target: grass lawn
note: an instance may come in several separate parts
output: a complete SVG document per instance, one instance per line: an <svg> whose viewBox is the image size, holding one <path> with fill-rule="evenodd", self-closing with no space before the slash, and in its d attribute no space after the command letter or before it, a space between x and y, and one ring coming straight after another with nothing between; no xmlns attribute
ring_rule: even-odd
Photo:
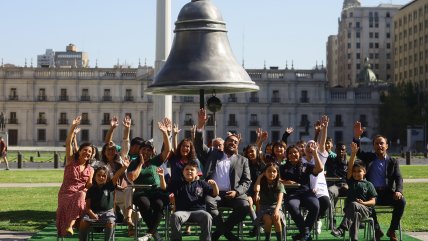
<svg viewBox="0 0 428 241"><path fill-rule="evenodd" d="M403 178L407 179L424 178L428 178L428 165L400 165L400 168Z"/></svg>
<svg viewBox="0 0 428 241"><path fill-rule="evenodd" d="M1 171L3 175L0 175L0 183L58 183L62 182L64 170L62 169L54 170L45 170L23 169L18 170L16 169L12 169L8 171Z"/></svg>

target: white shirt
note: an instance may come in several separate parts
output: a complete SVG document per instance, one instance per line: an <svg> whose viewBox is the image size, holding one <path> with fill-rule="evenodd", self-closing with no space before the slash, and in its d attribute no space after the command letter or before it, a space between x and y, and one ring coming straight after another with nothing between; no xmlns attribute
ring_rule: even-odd
<svg viewBox="0 0 428 241"><path fill-rule="evenodd" d="M325 176L324 171L322 171L316 176L315 176L311 174L310 177L310 188L315 191L316 197L318 198L324 196L330 197L329 196L328 188ZM320 160L323 164L324 166L328 157L328 153L326 151L322 153L318 150L318 155ZM303 163L304 162L308 162L312 164L316 164L315 163L314 157L309 161L304 158L302 158Z"/></svg>
<svg viewBox="0 0 428 241"><path fill-rule="evenodd" d="M229 191L231 190L230 183L230 174L229 176L230 170L230 164L231 160L226 156L228 155L224 155L222 159L218 161L215 168L215 172L213 176L214 181L216 182L220 191Z"/></svg>

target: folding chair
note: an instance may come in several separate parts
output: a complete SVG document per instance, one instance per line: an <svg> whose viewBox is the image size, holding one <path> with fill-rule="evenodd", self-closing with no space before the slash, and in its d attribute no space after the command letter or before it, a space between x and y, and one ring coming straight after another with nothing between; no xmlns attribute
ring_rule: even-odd
<svg viewBox="0 0 428 241"><path fill-rule="evenodd" d="M361 223L364 224L364 236L365 240L371 241L375 241L375 233L374 224L374 220L372 217L368 217L361 220ZM346 239L346 232L345 230L345 235L343 236L343 240L345 241ZM348 240L351 240L351 237L348 237Z"/></svg>
<svg viewBox="0 0 428 241"><path fill-rule="evenodd" d="M96 236L95 233L97 232L104 231L105 226L106 226L106 222L91 222L89 226L89 230L88 237L89 235L89 240L93 241L96 240L95 237ZM112 236L110 236L110 240L115 240L115 232L116 224L113 224L112 231L113 229ZM104 240L104 232L103 233L102 240Z"/></svg>
<svg viewBox="0 0 428 241"><path fill-rule="evenodd" d="M393 206L379 205L375 205L374 209L376 214L392 214L393 212L394 207ZM400 219L398 231L399 231L399 240L402 241L402 234L401 221Z"/></svg>

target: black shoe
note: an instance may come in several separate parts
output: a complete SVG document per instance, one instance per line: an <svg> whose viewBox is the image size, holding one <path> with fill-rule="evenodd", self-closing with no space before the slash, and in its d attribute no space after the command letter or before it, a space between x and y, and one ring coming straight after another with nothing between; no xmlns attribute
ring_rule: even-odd
<svg viewBox="0 0 428 241"><path fill-rule="evenodd" d="M257 231L258 227L254 227L249 231L248 235L251 237L256 237L257 233L258 229Z"/></svg>
<svg viewBox="0 0 428 241"><path fill-rule="evenodd" d="M298 234L294 234L296 235L292 235L292 240L295 241L300 240L302 237L302 235Z"/></svg>
<svg viewBox="0 0 428 241"><path fill-rule="evenodd" d="M375 229L375 240L378 241L384 236L384 234L380 228L379 229Z"/></svg>
<svg viewBox="0 0 428 241"><path fill-rule="evenodd" d="M345 234L343 229L339 228L335 229L337 228L333 228L333 230L331 232L332 235L336 237L344 237L344 233Z"/></svg>
<svg viewBox="0 0 428 241"><path fill-rule="evenodd" d="M212 233L211 237L212 241L218 241L221 235L219 232L216 231Z"/></svg>

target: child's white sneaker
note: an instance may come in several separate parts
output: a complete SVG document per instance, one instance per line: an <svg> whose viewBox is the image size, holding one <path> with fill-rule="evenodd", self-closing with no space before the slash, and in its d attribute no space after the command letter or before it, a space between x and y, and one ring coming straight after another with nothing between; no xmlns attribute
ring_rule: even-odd
<svg viewBox="0 0 428 241"><path fill-rule="evenodd" d="M138 238L138 241L148 241L152 239L152 234L149 233L147 234L142 237Z"/></svg>
<svg viewBox="0 0 428 241"><path fill-rule="evenodd" d="M320 221L319 219L316 223L316 233L319 234L321 233L322 223L321 219Z"/></svg>

